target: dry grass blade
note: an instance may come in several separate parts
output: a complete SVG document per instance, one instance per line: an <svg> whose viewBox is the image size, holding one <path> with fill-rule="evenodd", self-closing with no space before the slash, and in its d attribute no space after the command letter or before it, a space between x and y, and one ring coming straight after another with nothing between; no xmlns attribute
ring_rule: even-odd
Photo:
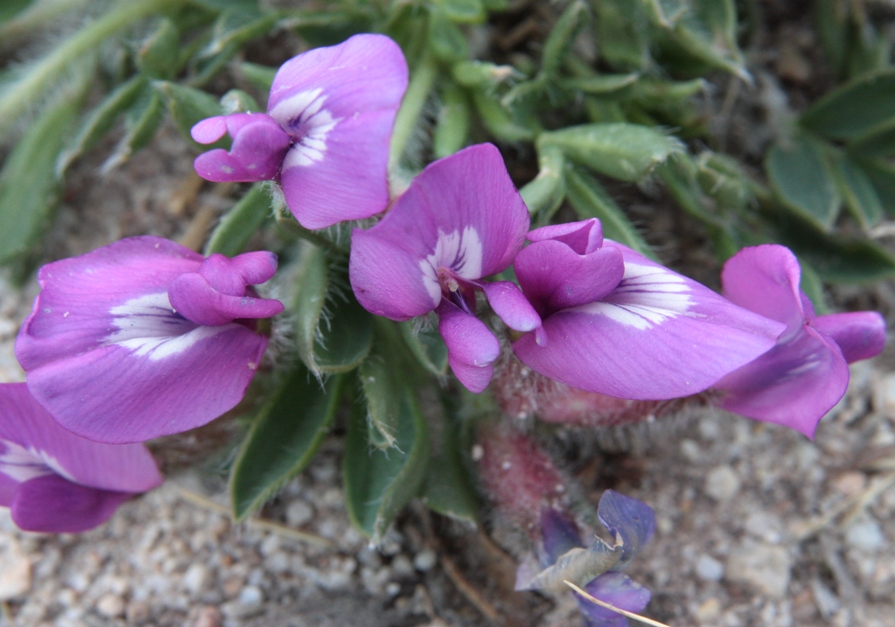
<svg viewBox="0 0 895 627"><path fill-rule="evenodd" d="M669 625L654 620L628 611L614 606L601 600L597 599L576 585L568 581L563 581L578 594L588 600L600 606L615 612L629 618L654 627L670 627Z"/></svg>
<svg viewBox="0 0 895 627"><path fill-rule="evenodd" d="M329 540L317 535L300 531L272 521L256 518L245 521L251 526L271 532L287 538L322 547L330 547L334 544ZM214 512L227 516L232 517L229 508L182 486L177 486L180 496L187 501Z"/></svg>

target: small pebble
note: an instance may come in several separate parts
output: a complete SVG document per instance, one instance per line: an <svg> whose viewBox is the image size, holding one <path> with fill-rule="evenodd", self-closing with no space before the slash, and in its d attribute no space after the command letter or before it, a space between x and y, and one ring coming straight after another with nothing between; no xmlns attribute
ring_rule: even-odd
<svg viewBox="0 0 895 627"><path fill-rule="evenodd" d="M727 562L726 573L727 579L734 582L747 584L758 591L774 598L785 598L789 584L792 558L788 550L778 545L773 545L747 540L743 544L732 549Z"/></svg>
<svg viewBox="0 0 895 627"><path fill-rule="evenodd" d="M717 501L727 501L734 497L740 489L741 481L735 470L729 466L718 466L710 471L706 477L705 486L705 490L708 495Z"/></svg>
<svg viewBox="0 0 895 627"><path fill-rule="evenodd" d="M426 572L432 569L437 564L437 556L435 552L427 549L419 553L414 557L413 564L415 569L421 572Z"/></svg>
<svg viewBox="0 0 895 627"><path fill-rule="evenodd" d="M722 563L708 555L701 555L696 564L696 574L702 581L720 581L724 575L724 566Z"/></svg>
<svg viewBox="0 0 895 627"><path fill-rule="evenodd" d="M886 540L878 523L871 519L865 519L851 525L846 529L845 536L846 543L851 547L861 552L870 554L874 552L884 544Z"/></svg>
<svg viewBox="0 0 895 627"><path fill-rule="evenodd" d="M295 527L299 527L307 523L312 520L314 513L310 505L301 500L296 500L289 504L286 510L286 520L289 526Z"/></svg>
<svg viewBox="0 0 895 627"><path fill-rule="evenodd" d="M30 591L32 583L32 565L28 556L14 539L3 542L4 538L0 536L0 601L5 601L26 595Z"/></svg>
<svg viewBox="0 0 895 627"><path fill-rule="evenodd" d="M98 600L96 607L99 613L109 618L114 618L122 616L124 614L126 607L125 601L121 597L111 593L107 593Z"/></svg>

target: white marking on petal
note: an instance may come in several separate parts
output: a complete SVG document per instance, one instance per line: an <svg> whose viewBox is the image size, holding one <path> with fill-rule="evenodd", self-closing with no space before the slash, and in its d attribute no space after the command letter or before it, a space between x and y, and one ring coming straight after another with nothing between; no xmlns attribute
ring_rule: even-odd
<svg viewBox="0 0 895 627"><path fill-rule="evenodd" d="M21 483L37 477L53 474L53 470L45 462L41 455L34 451L30 450L10 441L0 440L0 472L14 480Z"/></svg>
<svg viewBox="0 0 895 627"><path fill-rule="evenodd" d="M641 330L645 330L661 324L665 321L686 314L693 303L688 284L683 277L663 268L658 267L626 263L624 277L615 290L605 300L573 308L574 311L605 316L620 324Z"/></svg>
<svg viewBox="0 0 895 627"><path fill-rule="evenodd" d="M436 305L441 301L441 287L438 280L438 268L445 268L458 277L469 280L476 280L482 277L483 248L479 234L473 227L469 226L463 228L462 233L456 230L447 234L439 228L435 251L419 262L426 288Z"/></svg>
<svg viewBox="0 0 895 627"><path fill-rule="evenodd" d="M269 113L293 138L295 142L285 156L283 169L299 166L306 167L322 160L326 151L326 137L342 118L334 118L329 111L323 107L328 95L322 94L322 88L300 92L278 103Z"/></svg>
<svg viewBox="0 0 895 627"><path fill-rule="evenodd" d="M106 338L105 345L114 344L133 351L134 356L141 357L147 356L150 360L157 361L184 352L200 341L228 329L230 325L217 326L213 327L199 326L185 319L174 311L166 293L157 293L137 297L111 309L110 313L113 317L112 324L118 329Z"/></svg>

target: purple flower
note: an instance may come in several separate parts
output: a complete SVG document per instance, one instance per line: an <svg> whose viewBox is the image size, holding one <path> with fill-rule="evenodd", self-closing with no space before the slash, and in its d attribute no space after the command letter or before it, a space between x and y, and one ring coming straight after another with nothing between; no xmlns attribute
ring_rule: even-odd
<svg viewBox="0 0 895 627"><path fill-rule="evenodd" d="M364 34L355 36L336 46L312 49L286 62L277 73L272 86L267 113L241 113L204 119L193 127L192 136L198 143L213 143L229 133L233 139L231 150L216 149L200 155L195 161L195 170L205 179L221 182L275 180L281 184L287 206L303 226L310 229L320 229L341 221L365 218L383 211L389 202L388 171L389 145L396 114L407 86L407 66L400 48L387 36Z"/></svg>
<svg viewBox="0 0 895 627"><path fill-rule="evenodd" d="M150 452L141 444L111 445L94 442L80 437L62 428L31 396L25 384L1 384L0 389L0 506L10 508L13 521L22 530L40 532L82 532L102 524L110 517L121 503L134 495L154 488L163 481Z"/></svg>
<svg viewBox="0 0 895 627"><path fill-rule="evenodd" d="M259 298L249 286L269 280L277 269L276 255L268 252L250 252L230 259L218 254L206 258L168 240L148 236L125 239L81 256L43 266L37 276L42 289L16 340L15 352L27 375L27 384L35 399L66 429L95 441L114 443L138 442L199 427L234 407L242 398L269 341L255 330L255 320L272 316L284 310L280 301Z"/></svg>
<svg viewBox="0 0 895 627"><path fill-rule="evenodd" d="M515 285L509 282L484 283L480 279L506 270L521 247L530 222L528 211L506 172L501 155L495 146L482 143L430 164L413 182L382 221L368 231L354 229L348 275L358 301L370 312L396 320L405 320L436 311L439 317L439 330L448 347L450 366L460 381L473 392L483 391L493 374L492 362L499 356L500 344L488 327L475 316L477 291L484 291L492 308L509 327L522 331L534 330L541 321Z"/></svg>
<svg viewBox="0 0 895 627"><path fill-rule="evenodd" d="M652 596L649 590L621 573L647 543L655 532L655 516L652 509L640 501L608 489L601 498L598 508L598 517L603 526L617 539L613 547L596 537L589 546L584 542L574 521L563 512L546 506L541 510L540 529L541 534L537 560L527 560L522 563L517 574L517 590L549 589L558 592L567 589L563 582L569 581L583 588L595 598L630 612L639 613L645 608ZM625 627L627 618L578 596L579 607L591 627Z"/></svg>
<svg viewBox="0 0 895 627"><path fill-rule="evenodd" d="M810 301L800 289L800 266L792 252L779 245L763 245L742 250L725 264L722 275L723 294L734 303L785 324L786 328L773 349L725 377L715 386L726 393L720 403L721 407L751 418L788 426L812 438L819 420L839 401L846 391L849 379L848 363L874 356L881 352L885 343L885 321L877 312L857 312L816 316Z"/></svg>
<svg viewBox="0 0 895 627"><path fill-rule="evenodd" d="M701 392L729 373L771 349L784 326L779 323L736 306L705 287L650 260L622 245L603 238L599 220L590 220L540 228L527 235L532 243L518 254L514 266L522 290L544 321L540 332L526 334L512 345L520 360L539 373L573 387L625 399L652 400L676 398Z"/></svg>

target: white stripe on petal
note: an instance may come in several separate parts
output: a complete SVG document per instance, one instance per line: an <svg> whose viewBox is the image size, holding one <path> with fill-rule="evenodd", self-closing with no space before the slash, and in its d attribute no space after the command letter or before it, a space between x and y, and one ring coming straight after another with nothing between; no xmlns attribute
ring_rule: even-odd
<svg viewBox="0 0 895 627"><path fill-rule="evenodd" d="M325 156L327 136L341 119L334 119L329 111L323 107L327 98L320 88L300 92L278 103L269 113L292 137L294 142L284 160L283 169L299 166L306 167L322 160Z"/></svg>
<svg viewBox="0 0 895 627"><path fill-rule="evenodd" d="M588 304L572 309L585 313L605 316L618 323L641 330L648 329L661 324L665 321L686 314L693 303L686 279L664 268L626 263L624 276L618 287L603 301Z"/></svg>
<svg viewBox="0 0 895 627"><path fill-rule="evenodd" d="M456 230L446 234L440 228L434 251L419 263L422 272L425 286L436 305L441 301L441 288L438 281L438 268L445 268L458 277L469 280L478 280L482 277L483 248L479 234L472 226L466 226L462 232Z"/></svg>
<svg viewBox="0 0 895 627"><path fill-rule="evenodd" d="M0 440L0 472L14 480L21 483L37 477L53 474L53 470L46 464L40 455L13 442Z"/></svg>
<svg viewBox="0 0 895 627"><path fill-rule="evenodd" d="M113 316L112 324L118 329L106 338L105 345L117 345L132 351L135 357L147 357L155 362L183 352L200 341L230 328L231 325L209 327L197 325L185 319L174 311L165 292L146 295L130 300L123 304L112 308L109 313Z"/></svg>

